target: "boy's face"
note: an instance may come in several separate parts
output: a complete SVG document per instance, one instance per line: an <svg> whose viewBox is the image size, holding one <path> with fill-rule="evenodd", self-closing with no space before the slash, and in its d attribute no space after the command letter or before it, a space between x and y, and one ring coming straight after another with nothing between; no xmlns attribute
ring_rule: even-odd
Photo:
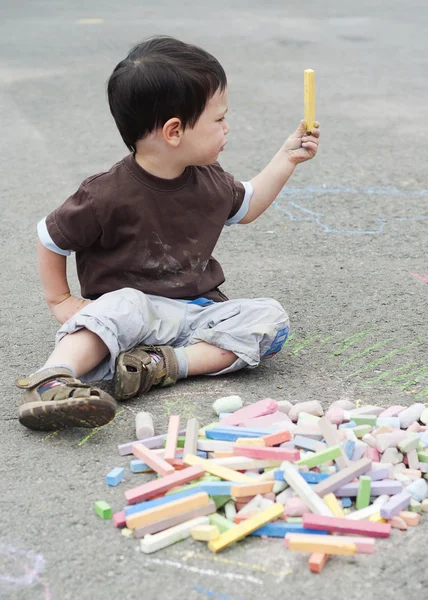
<svg viewBox="0 0 428 600"><path fill-rule="evenodd" d="M185 153L187 165L191 165L200 166L212 164L218 160L219 153L223 150L227 142L226 137L229 131L229 127L226 120L225 115L228 109L228 99L227 88L221 93L218 89L207 103L203 112L193 128L187 127L182 136L180 146Z"/></svg>

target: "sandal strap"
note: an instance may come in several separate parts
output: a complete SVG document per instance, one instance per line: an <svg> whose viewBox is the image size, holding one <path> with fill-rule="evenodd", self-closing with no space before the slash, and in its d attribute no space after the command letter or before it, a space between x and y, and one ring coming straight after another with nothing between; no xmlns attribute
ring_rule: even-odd
<svg viewBox="0 0 428 600"><path fill-rule="evenodd" d="M32 389L49 380L59 377L63 377L69 379L82 385L81 382L75 379L74 378L71 370L65 367L49 367L47 368L32 374L26 379L19 379L14 382L16 386L22 389Z"/></svg>

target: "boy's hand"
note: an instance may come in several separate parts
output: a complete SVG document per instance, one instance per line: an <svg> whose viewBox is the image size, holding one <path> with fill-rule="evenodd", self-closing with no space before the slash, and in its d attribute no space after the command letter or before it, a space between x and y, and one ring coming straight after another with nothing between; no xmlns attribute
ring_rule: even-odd
<svg viewBox="0 0 428 600"><path fill-rule="evenodd" d="M90 301L70 295L62 300L58 302L52 302L48 303L52 313L58 321L62 324L64 323L77 313L85 306L91 303Z"/></svg>
<svg viewBox="0 0 428 600"><path fill-rule="evenodd" d="M306 122L302 120L298 128L285 142L282 149L286 152L291 163L295 165L308 160L314 157L317 151L319 138L320 134L319 129L319 123L315 122L315 126L309 134L306 129Z"/></svg>

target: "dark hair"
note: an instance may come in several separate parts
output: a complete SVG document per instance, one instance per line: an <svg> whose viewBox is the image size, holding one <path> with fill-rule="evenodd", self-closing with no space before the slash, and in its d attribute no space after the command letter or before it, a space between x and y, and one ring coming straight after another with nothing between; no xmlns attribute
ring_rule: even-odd
<svg viewBox="0 0 428 600"><path fill-rule="evenodd" d="M208 101L219 88L222 92L227 86L226 74L217 59L200 47L182 42L169 36L157 36L148 39L134 47L125 59L117 65L108 81L107 88L110 109L123 140L131 152L135 150L136 142L158 127L162 127L170 118L177 117L181 120L183 127L193 127L202 113Z"/></svg>

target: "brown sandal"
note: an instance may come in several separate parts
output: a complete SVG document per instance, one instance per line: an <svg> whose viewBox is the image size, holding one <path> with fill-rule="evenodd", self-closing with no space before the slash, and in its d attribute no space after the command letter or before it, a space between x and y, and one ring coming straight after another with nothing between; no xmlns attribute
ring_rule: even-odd
<svg viewBox="0 0 428 600"><path fill-rule="evenodd" d="M26 390L19 411L19 420L22 425L35 430L54 430L72 426L90 428L104 425L114 418L116 411L117 405L114 399L104 391L81 382L72 376L70 369L60 367L47 368L33 374L27 379L15 381L17 386ZM58 381L64 384L51 387L40 394L38 390L42 386L50 381Z"/></svg>
<svg viewBox="0 0 428 600"><path fill-rule="evenodd" d="M114 384L115 386L115 395L118 400L126 400L149 391L153 385L168 386L176 383L178 376L178 362L173 348L169 346L137 346L131 350L121 353L117 359ZM162 358L156 365L152 360L148 351L158 353Z"/></svg>

